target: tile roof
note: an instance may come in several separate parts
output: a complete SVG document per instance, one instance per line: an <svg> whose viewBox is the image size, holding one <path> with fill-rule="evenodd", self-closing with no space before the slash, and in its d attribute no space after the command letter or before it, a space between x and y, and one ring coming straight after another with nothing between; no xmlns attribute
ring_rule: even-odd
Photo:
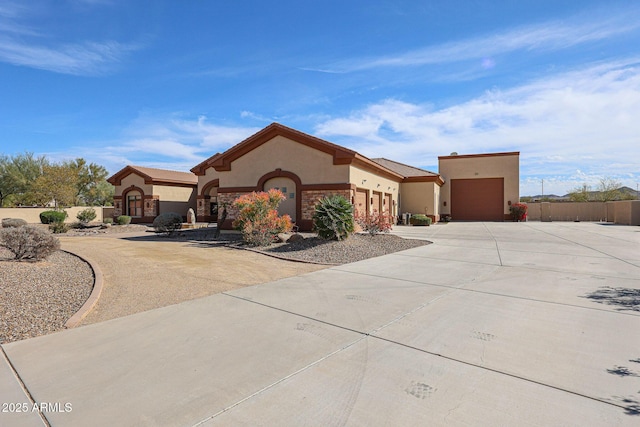
<svg viewBox="0 0 640 427"><path fill-rule="evenodd" d="M384 167L393 171L405 177L432 176L439 176L436 173L419 168L411 166L384 158L375 158L370 159Z"/></svg>

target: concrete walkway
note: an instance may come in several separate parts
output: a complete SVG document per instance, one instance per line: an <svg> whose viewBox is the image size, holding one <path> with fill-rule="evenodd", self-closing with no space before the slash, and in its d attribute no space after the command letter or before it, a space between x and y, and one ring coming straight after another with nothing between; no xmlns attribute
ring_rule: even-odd
<svg viewBox="0 0 640 427"><path fill-rule="evenodd" d="M0 401L31 404L19 380L44 410L22 414L0 412L0 425L43 425L42 416L53 426L218 426L259 425L272 426L392 425L611 426L640 424L640 228L586 223L454 223L429 227L396 227L396 234L431 240L433 245L221 294L3 346L17 377L6 360L0 359Z"/></svg>

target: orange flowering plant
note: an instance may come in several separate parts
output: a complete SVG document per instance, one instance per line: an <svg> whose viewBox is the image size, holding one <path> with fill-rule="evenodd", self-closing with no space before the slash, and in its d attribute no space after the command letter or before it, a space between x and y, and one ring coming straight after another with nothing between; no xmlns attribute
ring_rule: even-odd
<svg viewBox="0 0 640 427"><path fill-rule="evenodd" d="M370 214L360 212L356 209L355 214L355 220L361 228L372 236L379 233L388 233L392 229L392 225L390 216L384 213L379 213L376 209Z"/></svg>
<svg viewBox="0 0 640 427"><path fill-rule="evenodd" d="M248 244L255 246L265 246L271 244L279 233L290 231L292 227L292 222L289 215L278 216L277 208L281 201L286 200L284 195L280 190L272 189L267 192L255 192L241 196L234 201L233 205L238 211L237 216L233 223L233 227L242 232L244 241Z"/></svg>

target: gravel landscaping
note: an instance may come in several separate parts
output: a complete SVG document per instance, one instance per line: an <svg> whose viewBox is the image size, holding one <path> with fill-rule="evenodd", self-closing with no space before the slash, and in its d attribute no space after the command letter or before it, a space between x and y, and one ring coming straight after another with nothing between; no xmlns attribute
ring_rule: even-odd
<svg viewBox="0 0 640 427"><path fill-rule="evenodd" d="M12 262L9 252L0 247L0 344L38 336L61 330L68 319L79 310L91 293L93 286L93 274L88 264L76 256L63 251L58 251L42 262ZM319 264L339 265L379 256L428 244L428 241L404 239L394 235L384 234L373 236L357 234L343 241L329 241L323 240L310 233L301 233L304 239L289 243L277 243L265 248L251 248L243 245L240 233L224 231L218 239L213 239L215 228L204 228L180 231L171 236L156 235L149 227L142 225L112 226L105 229L97 227L69 232L65 236L77 238L107 234L137 233L148 232L148 240L176 240L216 246L223 246L247 249L279 258Z"/></svg>
<svg viewBox="0 0 640 427"><path fill-rule="evenodd" d="M0 343L7 343L50 333L63 329L65 322L79 310L91 293L93 286L93 272L87 263L75 256L63 251L58 251L48 257L46 261L36 262L20 262L10 261L11 254L0 247Z"/></svg>

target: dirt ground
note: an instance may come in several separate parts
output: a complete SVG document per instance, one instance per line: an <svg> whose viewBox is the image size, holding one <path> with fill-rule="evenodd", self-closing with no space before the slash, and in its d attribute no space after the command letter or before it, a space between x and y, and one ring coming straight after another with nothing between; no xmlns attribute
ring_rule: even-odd
<svg viewBox="0 0 640 427"><path fill-rule="evenodd" d="M60 240L62 249L70 251L88 259L98 265L104 276L103 291L95 308L82 321L82 325L96 323L233 289L272 281L282 278L299 275L322 269L326 266L281 260L252 252L222 246L214 242L200 242L184 241L156 236L151 233L136 232L87 236L62 236Z"/></svg>

